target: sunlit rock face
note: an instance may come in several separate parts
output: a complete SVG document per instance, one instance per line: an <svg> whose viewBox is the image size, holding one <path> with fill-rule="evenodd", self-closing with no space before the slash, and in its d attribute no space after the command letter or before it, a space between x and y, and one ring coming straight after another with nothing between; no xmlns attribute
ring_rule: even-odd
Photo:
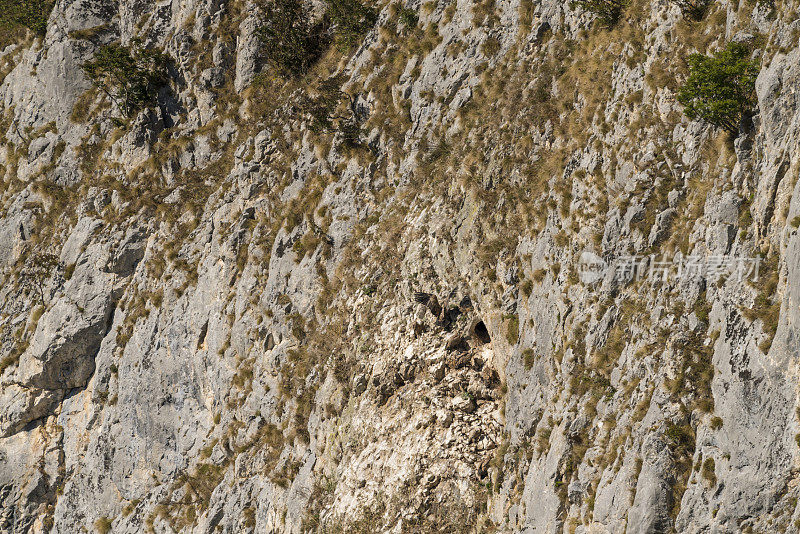
<svg viewBox="0 0 800 534"><path fill-rule="evenodd" d="M679 1L632 0L610 25L585 8L558 0L406 3L314 2L308 6L264 0L112 1L57 0L38 34L12 8L0 44L0 532L459 532L791 532L797 530L798 372L800 304L800 207L794 199L800 165L800 62L797 2L711 2L698 21L684 17ZM677 99L691 53L712 55L730 42L744 43L758 66L751 104L735 134L687 117ZM88 63L119 51L127 68L93 76Z"/></svg>

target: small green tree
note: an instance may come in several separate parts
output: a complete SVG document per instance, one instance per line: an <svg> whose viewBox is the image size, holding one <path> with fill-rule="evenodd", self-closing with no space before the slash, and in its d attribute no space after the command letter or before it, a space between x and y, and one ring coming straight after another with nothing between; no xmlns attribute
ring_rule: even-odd
<svg viewBox="0 0 800 534"><path fill-rule="evenodd" d="M312 16L301 0L275 0L262 4L265 23L257 32L264 46L263 51L267 64L281 76L289 78L304 75L334 40L339 50L346 51L356 45L367 30L374 25L377 19L377 11L362 4L357 0L330 0L325 14L316 22L312 22Z"/></svg>
<svg viewBox="0 0 800 534"><path fill-rule="evenodd" d="M47 306L47 300L45 290L53 272L60 264L57 256L47 253L39 253L30 251L24 258L25 263L19 273L21 285L27 292L35 294L39 299L42 306Z"/></svg>
<svg viewBox="0 0 800 534"><path fill-rule="evenodd" d="M759 62L751 59L750 49L743 44L732 42L711 57L700 54L694 54L689 57L689 77L679 90L677 99L684 107L685 114L691 119L701 119L715 126L720 127L734 135L738 134L740 124L742 119L751 113L756 104L755 83L759 68Z"/></svg>
<svg viewBox="0 0 800 534"><path fill-rule="evenodd" d="M130 46L115 44L102 46L95 54L93 59L81 65L84 71L93 84L108 96L127 118L136 112L154 101L159 89L168 84L167 67L167 56L155 50L140 47L138 42Z"/></svg>
<svg viewBox="0 0 800 534"><path fill-rule="evenodd" d="M710 4L711 0L670 0L680 8L685 17L697 21L701 20L704 16Z"/></svg>
<svg viewBox="0 0 800 534"><path fill-rule="evenodd" d="M54 4L53 0L0 0L0 27L7 30L20 26L26 27L38 35L43 35L46 33L47 21Z"/></svg>
<svg viewBox="0 0 800 534"><path fill-rule="evenodd" d="M265 24L258 30L258 36L265 46L263 52L267 63L280 75L286 77L298 76L304 74L322 53L329 43L329 39L326 20L312 25L310 12L300 0L275 0L263 5Z"/></svg>
<svg viewBox="0 0 800 534"><path fill-rule="evenodd" d="M595 14L602 23L611 26L617 22L623 10L628 4L630 0L574 0L572 3L573 7L578 7Z"/></svg>
<svg viewBox="0 0 800 534"><path fill-rule="evenodd" d="M304 95L300 100L300 111L309 116L311 120L310 127L312 131L319 132L333 129L335 120L342 119L336 112L344 94L341 90L342 81L342 76L336 76L323 80L319 84L313 92L313 96Z"/></svg>
<svg viewBox="0 0 800 534"><path fill-rule="evenodd" d="M340 90L344 80L344 76L340 74L323 80L314 91L314 95L301 98L299 107L301 111L309 117L311 130L317 132L326 132L338 131L342 136L342 141L347 147L352 148L358 145L361 132L361 125L356 112L355 101L351 95Z"/></svg>
<svg viewBox="0 0 800 534"><path fill-rule="evenodd" d="M378 15L374 9L363 4L356 0L329 0L329 7L327 13L331 20L336 37L336 43L340 50L346 51L359 43L364 35L377 21Z"/></svg>
<svg viewBox="0 0 800 534"><path fill-rule="evenodd" d="M417 25L419 20L419 16L416 11L412 9L405 6L401 6L399 13L399 21L403 24L404 28L409 29L414 29Z"/></svg>

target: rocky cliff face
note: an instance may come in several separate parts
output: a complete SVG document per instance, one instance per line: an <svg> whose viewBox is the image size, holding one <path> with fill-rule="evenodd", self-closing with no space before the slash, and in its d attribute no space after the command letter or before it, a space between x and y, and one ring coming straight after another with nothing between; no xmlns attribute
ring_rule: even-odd
<svg viewBox="0 0 800 534"><path fill-rule="evenodd" d="M288 79L271 72L259 33L266 3L249 0L57 0L42 35L20 34L0 54L3 169L0 204L0 532L32 532L772 532L798 529L798 329L800 321L800 204L794 200L800 168L800 24L797 1L714 1L701 22L687 21L668 0L634 0L611 28L562 0L461 0L375 4L378 20L352 47L330 46L304 75ZM734 140L700 121L688 121L674 97L691 52L714 52L731 40L749 44L760 61L755 114ZM105 44L135 42L167 54L169 82L152 104L126 119L80 68ZM620 276L632 256L655 268L679 254L705 265L759 258L758 278L671 267L666 276ZM345 93L338 106L358 128L317 128L303 106L332 80ZM585 258L594 258L599 279L585 276Z"/></svg>

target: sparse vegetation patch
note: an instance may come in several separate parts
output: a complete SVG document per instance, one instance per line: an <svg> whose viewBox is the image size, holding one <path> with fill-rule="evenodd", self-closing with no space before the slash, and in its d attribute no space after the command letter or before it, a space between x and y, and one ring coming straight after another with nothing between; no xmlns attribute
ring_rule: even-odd
<svg viewBox="0 0 800 534"><path fill-rule="evenodd" d="M130 117L136 112L155 101L158 90L167 85L169 79L167 73L167 56L156 50L143 47L134 42L130 47L118 44L104 45L95 54L93 59L83 64L82 68L95 87L99 89L115 104L125 117Z"/></svg>

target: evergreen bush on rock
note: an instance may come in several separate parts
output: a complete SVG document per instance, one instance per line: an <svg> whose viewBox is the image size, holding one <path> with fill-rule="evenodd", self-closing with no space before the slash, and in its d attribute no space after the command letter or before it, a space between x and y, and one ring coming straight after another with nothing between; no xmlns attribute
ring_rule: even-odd
<svg viewBox="0 0 800 534"><path fill-rule="evenodd" d="M44 0L0 0L0 28L7 30L20 26L24 26L37 34L42 35L46 34L47 21L54 4L54 1Z"/></svg>
<svg viewBox="0 0 800 534"><path fill-rule="evenodd" d="M82 66L83 70L92 83L110 98L126 117L130 117L136 112L154 102L159 89L168 84L167 67L167 59L164 54L155 50L141 47L135 42L132 46L113 44L102 46L95 54L92 60L85 62Z"/></svg>
<svg viewBox="0 0 800 534"><path fill-rule="evenodd" d="M691 119L701 119L713 125L724 129L733 135L738 133L741 120L751 113L756 104L755 83L759 70L759 62L751 59L751 51L746 45L733 42L712 56L697 54L691 55L688 60L690 72L689 77L678 92L677 99L684 107L685 114Z"/></svg>
<svg viewBox="0 0 800 534"><path fill-rule="evenodd" d="M628 0L575 0L572 7L577 7L595 14L602 23L610 26L617 22L623 10L628 4Z"/></svg>
<svg viewBox="0 0 800 534"><path fill-rule="evenodd" d="M264 45L264 53L267 64L279 75L288 78L304 74L323 52L329 43L327 21L323 20L312 24L310 11L298 0L276 0L263 6L265 22L257 34Z"/></svg>
<svg viewBox="0 0 800 534"><path fill-rule="evenodd" d="M307 72L333 42L341 52L346 52L359 43L363 36L377 21L377 12L372 8L364 5L357 0L331 0L324 14L315 21L310 10L300 0L276 0L262 6L265 21L258 31L258 35L264 46L263 51L267 64L281 77L290 78L301 76Z"/></svg>

